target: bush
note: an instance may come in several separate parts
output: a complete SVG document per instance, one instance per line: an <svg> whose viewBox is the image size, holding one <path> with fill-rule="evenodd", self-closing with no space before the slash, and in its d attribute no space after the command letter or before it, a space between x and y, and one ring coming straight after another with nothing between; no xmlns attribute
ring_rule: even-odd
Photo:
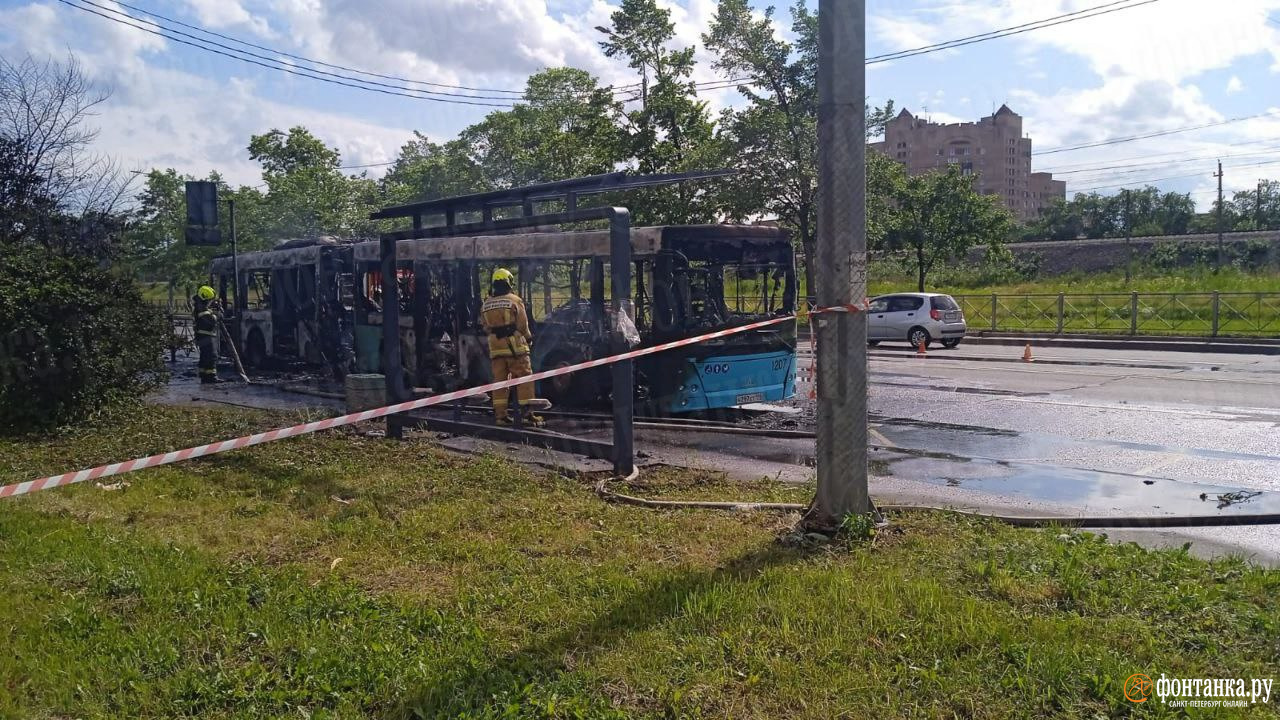
<svg viewBox="0 0 1280 720"><path fill-rule="evenodd" d="M980 262L962 262L947 266L938 273L937 287L949 287L972 288L1031 281L1038 277L1044 254L1033 252L1012 252L1007 248L1003 247L994 252L987 252Z"/></svg>
<svg viewBox="0 0 1280 720"><path fill-rule="evenodd" d="M166 379L162 355L169 332L165 318L145 304L134 282L111 271L106 262L89 256L54 253L31 244L0 245L0 433L13 434L47 430L66 425L87 424L108 417L124 407L137 404L146 392Z"/></svg>
<svg viewBox="0 0 1280 720"><path fill-rule="evenodd" d="M1258 271L1263 269L1267 266L1272 244L1264 240L1249 239L1242 245L1238 244L1233 248L1235 257L1232 262L1240 269L1246 271Z"/></svg>

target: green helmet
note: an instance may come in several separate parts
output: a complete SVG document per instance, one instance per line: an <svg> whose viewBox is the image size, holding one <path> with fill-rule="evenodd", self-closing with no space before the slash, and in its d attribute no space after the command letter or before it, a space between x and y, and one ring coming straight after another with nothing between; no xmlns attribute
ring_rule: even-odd
<svg viewBox="0 0 1280 720"><path fill-rule="evenodd" d="M216 294L213 288L207 285L199 287L197 294L198 298L205 301L211 300L215 298Z"/></svg>
<svg viewBox="0 0 1280 720"><path fill-rule="evenodd" d="M504 268L497 268L492 275L492 281L497 282L501 281L509 284L513 284L515 279L513 274L508 270Z"/></svg>

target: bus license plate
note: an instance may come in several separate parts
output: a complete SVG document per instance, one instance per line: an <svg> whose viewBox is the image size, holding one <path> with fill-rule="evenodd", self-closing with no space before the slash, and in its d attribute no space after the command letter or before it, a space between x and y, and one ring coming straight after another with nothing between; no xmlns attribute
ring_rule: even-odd
<svg viewBox="0 0 1280 720"><path fill-rule="evenodd" d="M764 393L751 393L749 394L738 395L735 400L735 404L739 405L751 403L762 402L766 399Z"/></svg>

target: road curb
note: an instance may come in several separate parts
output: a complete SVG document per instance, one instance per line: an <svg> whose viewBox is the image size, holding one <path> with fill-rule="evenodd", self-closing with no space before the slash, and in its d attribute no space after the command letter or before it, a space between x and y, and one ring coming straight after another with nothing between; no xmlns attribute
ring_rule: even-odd
<svg viewBox="0 0 1280 720"><path fill-rule="evenodd" d="M1280 342L1221 339L1217 340L1204 340L1182 337L1174 339L1166 339L1148 336L1144 337L1116 337L1052 335L993 335L969 334L964 337L963 343L1022 347L1029 343L1035 348L1094 349L1109 349L1232 354L1280 355ZM796 335L800 340L811 341L811 334L802 330Z"/></svg>
<svg viewBox="0 0 1280 720"><path fill-rule="evenodd" d="M1053 348L1110 349L1179 352L1267 355L1280 355L1280 345L1252 343L1180 340L1159 340L1147 338L1119 339L1084 338L1071 338L1060 336L1028 336L1014 337L1010 336L996 337L969 335L964 338L964 343L1004 346L1024 346L1029 343L1036 348Z"/></svg>

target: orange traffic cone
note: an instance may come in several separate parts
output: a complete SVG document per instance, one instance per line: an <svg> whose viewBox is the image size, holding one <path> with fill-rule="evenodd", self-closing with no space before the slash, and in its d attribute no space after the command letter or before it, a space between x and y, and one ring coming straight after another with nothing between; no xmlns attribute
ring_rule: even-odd
<svg viewBox="0 0 1280 720"><path fill-rule="evenodd" d="M920 357L926 357L926 345L925 341L920 341L918 344L916 356Z"/></svg>
<svg viewBox="0 0 1280 720"><path fill-rule="evenodd" d="M1024 352L1022 358L1023 362L1033 362L1032 351L1031 346L1028 342L1024 348Z"/></svg>

